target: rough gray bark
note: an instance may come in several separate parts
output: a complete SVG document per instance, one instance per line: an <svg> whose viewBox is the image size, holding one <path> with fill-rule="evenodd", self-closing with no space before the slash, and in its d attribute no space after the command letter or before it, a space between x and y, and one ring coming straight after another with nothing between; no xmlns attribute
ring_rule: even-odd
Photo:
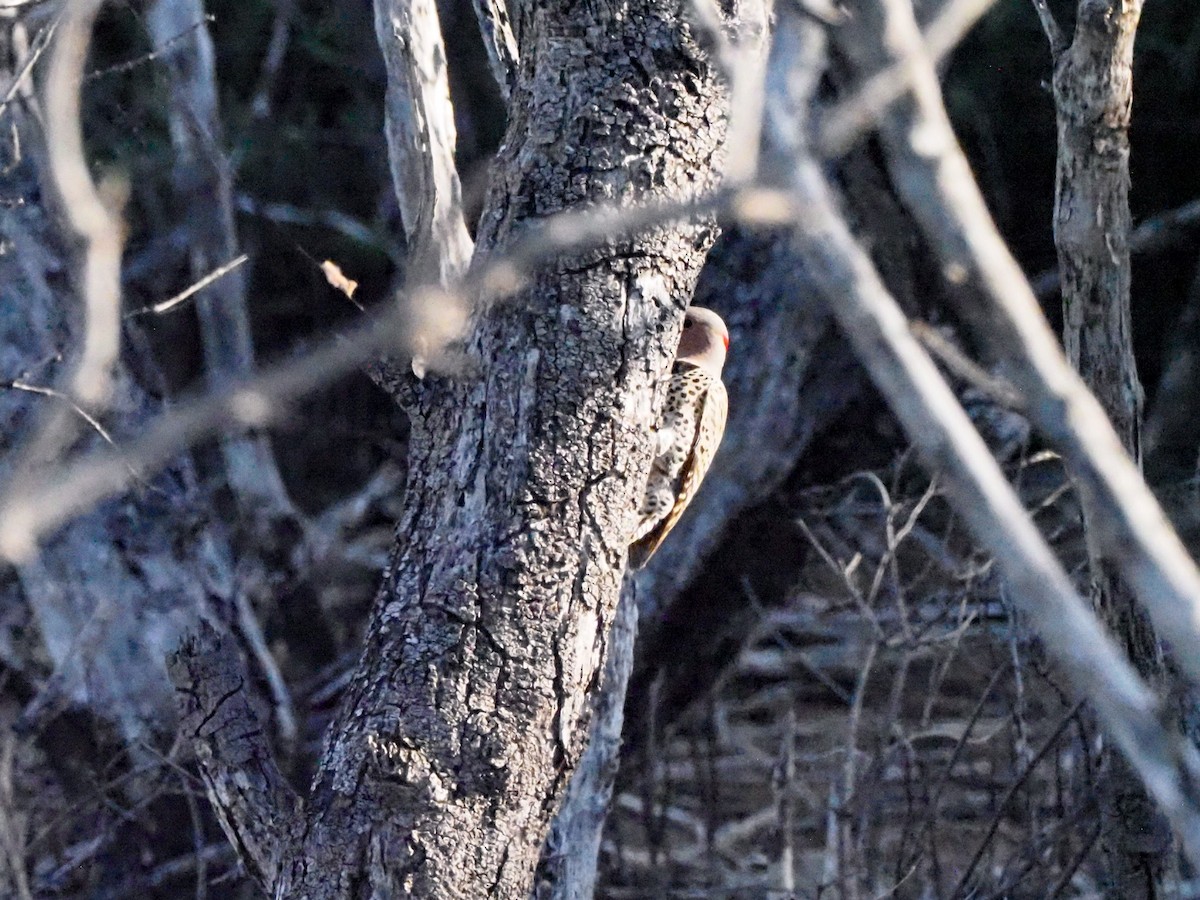
<svg viewBox="0 0 1200 900"><path fill-rule="evenodd" d="M1132 353L1130 302L1131 277L1129 240L1132 224L1129 208L1129 126L1132 101L1132 70L1134 41L1142 0L1079 0L1073 42L1056 57L1053 83L1058 123L1058 146L1054 227L1063 294L1064 342L1068 357L1100 401L1125 447L1135 461L1140 459L1140 430L1143 395Z"/></svg>
<svg viewBox="0 0 1200 900"><path fill-rule="evenodd" d="M453 378L427 377L410 412L413 424L406 504L397 548L379 596L359 666L325 748L315 783L272 890L278 896L526 897L542 840L584 744L590 693L599 677L618 600L627 540L649 466L656 393L670 365L681 317L709 242L710 229L685 222L606 242L532 275L527 289L478 311L463 342L464 366ZM480 230L483 250L497 253L539 218L584 204L693 199L715 186L725 100L704 54L687 35L680 4L644 0L633 5L527 9L511 123ZM202 706L217 700L204 684L196 684Z"/></svg>
<svg viewBox="0 0 1200 900"><path fill-rule="evenodd" d="M814 440L866 386L845 343L832 339L833 326L804 272L804 263L788 231L743 229L734 219L709 254L694 301L721 314L731 332L730 352L722 377L730 399L730 417L719 452L699 491L666 541L622 598L621 616L637 596L638 628L617 625L587 749L550 836L540 871L539 897L567 900L592 896L595 886L598 850L622 750L622 725L639 735L649 711L633 697L631 707L622 701L630 681L643 684L668 670L681 672L677 680L691 682L707 660L726 651L729 635L755 616L750 607L702 609L682 605L697 600L688 591L740 516L770 496L794 469ZM787 160L768 134L763 136L762 167L768 171L786 170ZM681 640L689 649L688 654L677 653ZM705 627L716 619L721 627Z"/></svg>
<svg viewBox="0 0 1200 900"><path fill-rule="evenodd" d="M589 730L587 747L570 781L560 809L554 819L543 850L533 894L534 900L590 900L595 893L601 842L620 760L626 693L633 664L639 612L635 582L627 581L609 636L610 645L593 707L593 719Z"/></svg>
<svg viewBox="0 0 1200 900"><path fill-rule="evenodd" d="M1054 231L1059 263L1064 315L1064 343L1068 358L1100 402L1130 457L1139 464L1143 392L1137 374L1132 342L1129 183L1129 127L1132 102L1133 46L1142 4L1139 0L1080 0L1071 45L1058 49L1059 33L1051 27L1048 32L1055 55L1054 92L1058 131ZM1104 826L1100 837L1108 871L1107 896L1115 898L1151 898L1159 895L1159 885L1171 844L1165 823L1132 769L1123 758L1110 752L1104 760L1106 771L1101 800ZM1083 506L1093 602L1141 675L1155 683L1162 677L1162 658L1152 627L1093 536L1096 510L1086 501Z"/></svg>
<svg viewBox="0 0 1200 900"><path fill-rule="evenodd" d="M180 733L192 741L200 761L200 770L223 830L258 883L274 884L297 817L299 801L270 756L239 659L228 642L211 626L203 622L168 659L169 676L180 694L181 717ZM263 816L263 810L274 810L277 815Z"/></svg>

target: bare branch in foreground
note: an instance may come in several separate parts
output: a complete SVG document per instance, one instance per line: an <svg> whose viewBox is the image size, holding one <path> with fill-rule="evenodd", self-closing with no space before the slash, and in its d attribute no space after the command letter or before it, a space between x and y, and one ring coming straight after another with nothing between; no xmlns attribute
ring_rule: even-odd
<svg viewBox="0 0 1200 900"><path fill-rule="evenodd" d="M776 192L756 190L742 193L709 195L696 201L651 203L623 208L595 208L580 212L566 212L526 229L506 250L466 273L454 293L427 287L410 292L406 302L344 334L332 337L301 358L281 363L242 383L177 406L149 424L138 439L129 443L121 454L101 452L85 454L51 472L37 473L14 486L0 507L0 560L14 561L30 558L45 535L96 503L130 487L130 467L148 477L186 447L218 431L263 427L280 415L289 404L381 354L396 353L410 357L418 348L436 347L439 353L461 337L461 319L447 316L447 309L463 309L465 297L478 297L483 303L517 292L540 262L559 254L583 249L658 225L724 209L748 212L762 206L757 222L775 222L792 211L786 197Z"/></svg>
<svg viewBox="0 0 1200 900"><path fill-rule="evenodd" d="M729 122L725 144L726 164L723 181L729 186L751 183L757 176L765 98L765 81L770 31L771 2L748 3L739 8L734 40L726 32L732 28L725 20L725 14L715 0L691 0L691 10L715 48L713 55L729 85L730 97Z"/></svg>
<svg viewBox="0 0 1200 900"><path fill-rule="evenodd" d="M836 212L818 166L810 159L797 167L797 185L806 204L797 229L824 288L829 306L929 466L943 474L948 494L979 542L995 555L1009 585L1013 599L1024 609L1051 654L1067 670L1078 693L1091 701L1103 723L1132 762L1173 823L1191 859L1200 862L1200 793L1196 789L1200 760L1183 738L1163 728L1159 703L1121 655L1076 592L937 369L909 331L906 320Z"/></svg>
<svg viewBox="0 0 1200 900"><path fill-rule="evenodd" d="M854 93L828 113L821 129L818 146L826 157L837 157L845 154L862 134L871 129L888 108L910 90L916 77L907 60L901 59L867 78ZM927 52L935 61L939 61L953 50L981 17L991 8L996 0L948 0L926 30L923 41Z"/></svg>
<svg viewBox="0 0 1200 900"><path fill-rule="evenodd" d="M86 407L105 403L111 391L111 380L120 345L120 267L124 228L109 211L114 198L104 199L93 182L84 153L79 89L87 56L93 22L104 0L77 0L64 7L48 73L45 98L50 171L63 211L75 232L84 240L86 248L80 284L86 312L86 326L81 354L72 377L72 393Z"/></svg>
<svg viewBox="0 0 1200 900"><path fill-rule="evenodd" d="M843 221L819 166L801 145L793 182L801 208L796 231L832 312L928 466L942 475L950 499L981 545L994 554L1015 602L1025 611L1053 658L1065 669L1079 695L1089 699L1104 724L1172 822L1191 860L1200 862L1200 755L1179 735L1163 727L1161 704L1123 657L1078 594L939 372L912 334L905 317ZM804 109L810 101L808 94L788 90L788 103Z"/></svg>
<svg viewBox="0 0 1200 900"><path fill-rule="evenodd" d="M892 107L880 122L880 133L892 179L942 264L946 291L957 313L1008 378L1025 396L1029 417L1037 429L1061 451L1088 502L1093 504L1095 535L1146 608L1160 636L1177 650L1177 662L1195 683L1200 680L1200 573L1120 442L1102 407L1067 361L1022 272L997 231L948 121L932 59L925 53L910 5L900 0L873 0L863 8L875 22L888 17L887 42L881 36L886 30L859 19L834 33L852 59L872 72L909 57L914 76L912 97Z"/></svg>

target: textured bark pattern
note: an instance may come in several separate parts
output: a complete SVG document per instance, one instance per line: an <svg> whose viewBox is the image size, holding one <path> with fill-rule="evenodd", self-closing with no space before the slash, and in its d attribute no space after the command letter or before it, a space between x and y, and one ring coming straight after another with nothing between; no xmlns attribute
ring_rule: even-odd
<svg viewBox="0 0 1200 900"><path fill-rule="evenodd" d="M196 746L202 774L223 829L239 856L260 883L272 884L277 877L279 860L291 840L288 831L297 820L298 798L283 779L269 752L237 654L229 641L207 624L202 624L168 660L169 675L181 698L181 733ZM276 815L263 815L268 809Z"/></svg>
<svg viewBox="0 0 1200 900"><path fill-rule="evenodd" d="M450 100L446 59L435 0L375 0L375 27L388 72L385 114L391 173L409 244L409 275L443 285L459 277L471 256L472 242L463 219L460 182L454 162L456 132Z"/></svg>
<svg viewBox="0 0 1200 900"><path fill-rule="evenodd" d="M1132 98L1132 65L1134 40L1142 0L1080 0L1074 42L1058 59L1053 80L1058 122L1058 151L1054 229L1061 275L1065 319L1064 342L1069 360L1082 374L1108 414L1124 446L1138 460L1142 391L1133 357L1130 309L1130 260L1128 237L1132 227L1128 203L1129 179L1129 127Z"/></svg>
<svg viewBox="0 0 1200 900"><path fill-rule="evenodd" d="M635 582L627 580L610 633L610 646L594 708L587 748L572 778L543 850L533 897L537 900L591 900L595 892L601 843L620 760L626 691L633 666L633 657L638 624L638 606Z"/></svg>
<svg viewBox="0 0 1200 900"><path fill-rule="evenodd" d="M1143 396L1133 352L1130 300L1131 284L1128 133L1132 102L1133 48L1142 0L1080 0L1073 41L1056 60L1054 84L1058 131L1054 231L1060 269L1064 316L1064 344L1068 357L1102 405L1128 454L1140 463L1140 436ZM1127 761L1110 752L1106 757L1101 842L1108 870L1107 896L1114 898L1154 898L1170 844L1167 826ZM1109 559L1100 549L1089 521L1097 512L1084 502L1093 600L1139 673L1154 680L1162 676L1162 662L1154 631Z"/></svg>
<svg viewBox="0 0 1200 900"><path fill-rule="evenodd" d="M454 380L428 379L414 418L408 492L398 547L378 600L362 661L327 745L298 842L276 888L277 897L526 897L544 835L583 747L590 692L598 679L620 590L626 546L653 449L648 436L674 350L681 317L709 242L708 228L681 224L610 244L536 274L525 291L479 312L466 339L467 368ZM689 198L713 187L724 118L722 93L698 49L686 37L680 4L641 1L630 5L543 6L527 10L510 127L480 231L483 249L499 247L527 221L586 203Z"/></svg>

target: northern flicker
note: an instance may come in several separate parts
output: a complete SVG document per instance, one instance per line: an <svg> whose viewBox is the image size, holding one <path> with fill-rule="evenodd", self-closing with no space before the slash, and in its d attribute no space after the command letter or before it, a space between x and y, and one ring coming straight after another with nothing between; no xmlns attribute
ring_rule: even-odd
<svg viewBox="0 0 1200 900"><path fill-rule="evenodd" d="M629 553L630 566L641 569L657 549L675 524L694 495L706 473L723 435L727 413L727 395L721 377L729 342L728 330L720 317L709 309L691 307L687 311L656 437L657 455L652 466Z"/></svg>

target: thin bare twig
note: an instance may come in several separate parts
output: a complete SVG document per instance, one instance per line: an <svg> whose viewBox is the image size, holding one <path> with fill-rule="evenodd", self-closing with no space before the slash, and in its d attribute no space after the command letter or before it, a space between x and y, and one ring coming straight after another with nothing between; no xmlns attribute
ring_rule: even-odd
<svg viewBox="0 0 1200 900"><path fill-rule="evenodd" d="M693 201L648 204L623 208L595 208L579 212L566 212L526 228L507 249L466 273L454 293L431 287L411 291L406 300L346 333L330 338L303 357L278 364L258 376L178 406L153 421L122 453L89 453L51 473L31 477L14 486L0 507L0 560L28 559L43 535L65 521L129 486L130 465L147 477L184 448L219 429L261 427L271 422L290 402L324 386L330 380L386 352L411 354L415 348L440 350L462 337L463 321L445 316L447 308L460 309L468 296L485 302L514 294L524 283L528 273L542 261L650 227L719 210L738 211L747 206L743 194L722 192ZM756 191L756 196L774 198L775 213L792 209L783 196Z"/></svg>
<svg viewBox="0 0 1200 900"><path fill-rule="evenodd" d="M64 402L100 436L103 440L116 450L120 449L110 434L104 427L99 420L66 394L49 387L41 386L28 383L22 380L12 380L3 385L10 389L52 398Z"/></svg>
<svg viewBox="0 0 1200 900"><path fill-rule="evenodd" d="M158 59L170 51L170 49L196 30L216 21L215 15L206 14L202 18L165 40L153 50L129 60L103 69L92 71L85 76L84 83L88 83L108 76L126 73L140 66Z"/></svg>
<svg viewBox="0 0 1200 900"><path fill-rule="evenodd" d="M1162 726L1160 703L1125 660L1085 604L1030 519L1010 485L931 360L912 335L905 317L839 214L820 167L811 156L800 156L793 182L804 208L795 231L830 309L927 464L943 473L948 497L981 544L993 552L1016 601L1022 606L1048 649L1067 672L1080 695L1090 698L1101 721L1133 764L1174 825L1191 859L1200 860L1200 796L1196 789L1200 760L1193 747ZM810 96L787 94L793 109L807 110Z"/></svg>
<svg viewBox="0 0 1200 900"><path fill-rule="evenodd" d="M916 75L912 90L915 102L896 109L880 125L893 180L942 263L949 296L962 320L976 333L1025 398L1031 422L1060 450L1082 492L1095 510L1095 534L1148 611L1160 635L1178 650L1177 661L1194 682L1200 683L1200 653L1180 649L1200 647L1200 573L1116 435L1102 407L1068 363L1023 274L996 229L947 118L933 61L924 50L910 4L896 0L871 0L872 15L887 19L887 27L876 34L842 29L847 48L862 64L887 67L896 58L911 57Z"/></svg>
<svg viewBox="0 0 1200 900"><path fill-rule="evenodd" d="M19 91L35 65L48 46L63 15L63 10L56 17L38 33L20 69L13 78L4 96L0 101L0 117L4 114L9 104Z"/></svg>
<svg viewBox="0 0 1200 900"><path fill-rule="evenodd" d="M940 361L958 378L968 383L999 404L1009 409L1019 411L1024 409L1024 400L1019 393L1007 380L993 375L969 357L957 346L936 329L923 322L911 321L910 327L914 335L930 353Z"/></svg>
<svg viewBox="0 0 1200 900"><path fill-rule="evenodd" d="M330 229L339 233L352 240L385 253L398 267L404 264L406 256L399 244L385 235L378 233L362 221L338 210L311 210L284 203L261 201L246 195L238 195L235 200L238 211L263 218L272 222Z"/></svg>
<svg viewBox="0 0 1200 900"><path fill-rule="evenodd" d="M1000 825L1006 807L1021 786L1029 778L1033 771L1053 748L1081 710L1085 701L1081 700L1076 703L1061 720L1059 724L1038 750L1026 764L1019 776L1010 783L1003 797L995 806L995 811L988 829L979 844L969 863L964 870L950 896L957 897L964 896L964 890Z"/></svg>
<svg viewBox="0 0 1200 900"><path fill-rule="evenodd" d="M1052 57L1055 61L1068 46L1067 41L1061 28L1049 7L1047 0L1031 0L1048 41Z"/></svg>
<svg viewBox="0 0 1200 900"><path fill-rule="evenodd" d="M264 119L270 114L274 87L282 69L291 33L291 25L296 13L296 0L277 0L270 41L261 68L257 85L250 106L256 119Z"/></svg>
<svg viewBox="0 0 1200 900"><path fill-rule="evenodd" d="M150 314L162 314L178 308L181 304L217 280L245 263L250 257L244 253L224 265L219 267L190 286L169 299L147 307L126 313L125 318L128 319Z"/></svg>

